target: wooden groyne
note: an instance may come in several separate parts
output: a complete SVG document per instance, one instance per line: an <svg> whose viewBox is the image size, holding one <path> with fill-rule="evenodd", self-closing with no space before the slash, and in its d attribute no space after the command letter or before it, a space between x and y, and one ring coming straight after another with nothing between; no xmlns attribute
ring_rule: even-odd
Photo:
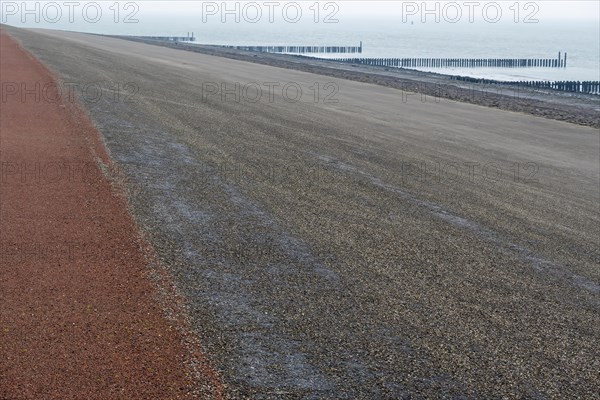
<svg viewBox="0 0 600 400"><path fill-rule="evenodd" d="M545 89L551 89L560 91L589 94L600 95L600 81L501 81L461 76L450 76L450 79L467 82L482 84L503 85L507 85Z"/></svg>
<svg viewBox="0 0 600 400"><path fill-rule="evenodd" d="M337 53L341 54L348 53L348 54L355 53L362 53L363 45L362 47L362 41L359 46L221 46L223 47L232 49L250 51L272 53L282 53L305 54L316 54Z"/></svg>
<svg viewBox="0 0 600 400"><path fill-rule="evenodd" d="M154 40L167 41L173 41L177 42L182 41L195 41L196 39L193 32L191 32L191 34L188 32L187 36L134 36L135 38L146 39Z"/></svg>
<svg viewBox="0 0 600 400"><path fill-rule="evenodd" d="M452 67L465 68L479 68L483 67L502 68L521 68L532 67L555 68L565 68L567 61L567 54L565 53L562 59L560 53L558 58L550 59L521 59L472 58L334 58L333 61L364 65L404 68L417 68L421 67L430 68L448 68Z"/></svg>

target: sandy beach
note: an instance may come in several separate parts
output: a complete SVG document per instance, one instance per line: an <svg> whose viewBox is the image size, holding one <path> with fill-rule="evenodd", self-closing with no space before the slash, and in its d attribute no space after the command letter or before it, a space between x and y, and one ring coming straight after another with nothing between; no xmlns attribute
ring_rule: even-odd
<svg viewBox="0 0 600 400"><path fill-rule="evenodd" d="M44 95L24 117L17 103L2 103L2 163L30 156L93 161L87 149L89 136L68 125L55 128L78 145L46 139L43 123L48 106L68 120L75 105L84 109L98 135L96 154L117 169L124 200L114 196L108 177L80 187L55 189L77 215L85 215L87 202L108 204L101 219L79 218L62 226L43 204L31 209L54 223L31 218L25 223L11 222L24 196L50 196L44 191L24 193L2 183L2 243L21 240L16 228L40 231L40 238L69 243L74 229L91 242L130 246L129 256L118 263L68 268L57 262L3 266L0 396L36 399L61 386L66 369L47 385L36 383L60 357L55 343L80 350L64 360L87 360L102 347L120 356L132 339L125 332L115 333L125 348L80 332L65 333L48 347L35 337L49 337L45 330L81 319L90 303L125 298L109 317L151 318L156 345L139 346L140 358L130 367L150 375L147 381L134 373L118 387L154 390L152 398L174 399L167 389L187 385L209 388L206 396L230 398L277 399L598 398L600 259L600 141L597 105L592 98L538 93L517 100L509 95L469 95L471 99L428 96L426 84L452 84L436 76L309 63L292 57L256 56L205 47L200 53L99 35L3 28L57 77L65 110ZM79 293L79 307L57 299L50 319L17 319L54 296L49 290L30 290L19 281L23 273L39 278L34 289L55 280L66 293ZM182 302L174 305L158 301L161 286L142 271L151 270L134 241L138 233L149 245ZM196 337L206 368L190 372L185 335ZM24 80L6 60L3 48L2 84ZM168 320L168 307L185 316L186 324ZM64 398L80 396L75 386L62 387ZM102 320L89 315L86 326L100 330ZM39 375L22 373L32 364L40 366ZM112 375L119 368L113 364L99 373ZM27 120L24 131L10 130ZM143 349L158 349L145 358ZM34 391L23 388L35 380ZM30 83L44 78L30 75ZM21 146L19 136L30 135ZM38 275L39 267L51 278Z"/></svg>

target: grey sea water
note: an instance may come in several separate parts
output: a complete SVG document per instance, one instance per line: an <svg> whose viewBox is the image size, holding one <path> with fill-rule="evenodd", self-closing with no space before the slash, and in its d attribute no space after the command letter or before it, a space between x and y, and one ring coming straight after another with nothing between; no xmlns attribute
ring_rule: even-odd
<svg viewBox="0 0 600 400"><path fill-rule="evenodd" d="M135 2L101 2L103 14L94 24L76 14L73 23L63 18L57 22L50 22L43 15L37 23L30 18L24 23L15 15L5 21L12 25L31 27L72 30L105 34L144 35L161 36L165 35L184 36L193 31L197 43L231 45L294 45L321 46L334 45L357 46L362 40L364 53L355 57L410 58L556 58L559 51L568 53L568 68L456 68L428 69L437 72L503 80L600 80L600 15L594 15L598 6L589 1L496 2L501 5L501 16L497 18L493 12L472 12L472 23L467 14L466 2L452 2L459 6L445 11L445 2L430 2L383 1L301 2L301 17L296 19L295 9L282 12L285 2L277 2L271 14L265 2L250 2L258 5L245 8L248 2L152 1ZM491 2L477 2L480 11ZM435 9L439 11L428 14L423 11ZM334 53L321 57L341 57ZM456 23L457 11L463 13ZM568 10L576 10L580 13L568 14ZM115 4L120 12L115 14Z"/></svg>

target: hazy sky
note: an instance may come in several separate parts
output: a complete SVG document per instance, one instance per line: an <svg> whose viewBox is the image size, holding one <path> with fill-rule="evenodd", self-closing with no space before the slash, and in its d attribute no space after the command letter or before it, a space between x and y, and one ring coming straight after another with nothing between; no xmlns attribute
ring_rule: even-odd
<svg viewBox="0 0 600 400"><path fill-rule="evenodd" d="M475 13L480 13L483 6L487 3L494 3L487 0L435 0L416 0L412 1L402 0L391 0L385 1L371 0L325 1L318 1L323 9L327 3L334 3L344 15L400 15L405 7L417 7L419 12L426 7L435 7L435 2L442 10L449 2L459 6L463 13L468 13L468 3L478 3L475 9ZM502 7L506 15L513 12L508 8L517 3L523 16L534 11L537 17L544 18L576 18L595 19L600 22L600 0L544 0L540 1L496 0ZM150 12L178 13L201 12L203 4L212 3L221 8L222 0L210 1L187 0L183 1L143 0L138 1L122 0L95 0L106 8L117 2L122 6L128 3L135 3L141 11ZM4 11L7 3L19 5L24 3L35 4L55 3L61 5L67 2L77 0L65 0L19 1L2 0L3 5L0 11ZM262 6L269 2L275 2L283 5L288 1L266 0L257 0L253 2ZM296 0L307 9L317 0ZM226 1L229 7L233 7L233 3L239 3L240 7L252 1ZM88 0L81 0L77 2L84 5Z"/></svg>
<svg viewBox="0 0 600 400"><path fill-rule="evenodd" d="M496 3L500 4L505 14L514 12L508 8L517 3L520 9L521 17L534 12L537 18L558 19L562 18L577 19L597 19L600 23L600 0L555 0L535 1L497 0ZM365 15L380 15L384 16L395 15L402 15L403 8L409 10L408 2L417 5L419 14L424 8L423 4L427 3L425 7L435 7L434 3L439 3L440 13L448 3L457 3L461 10L466 16L469 9L467 4L472 2L481 4L473 9L475 14L480 13L483 6L487 3L493 3L492 1L482 0L477 1L471 0L459 0L425 1L419 0L411 1L389 0L385 1L369 0L352 0L348 1L333 1L339 8L340 14L356 16ZM189 12L193 10L198 11L202 10L202 3L211 3L192 0L186 1L146 1L136 2L148 12ZM311 0L297 0L307 8L316 1ZM254 1L261 5L270 0L262 1ZM242 5L249 1L236 1ZM219 6L223 1L214 1ZM320 1L323 6L329 1ZM283 5L287 1L278 1ZM231 4L237 2L229 1L227 3Z"/></svg>
<svg viewBox="0 0 600 400"><path fill-rule="evenodd" d="M20 1L0 0L1 22L12 25L50 27L57 29L80 29L86 31L94 28L99 32L111 32L127 24L109 26L112 22L137 21L149 29L155 26L158 32L167 19L173 24L191 18L206 26L222 25L231 26L230 22L235 22L235 16L227 15L227 10L236 10L243 24L258 13L262 14L259 22L269 22L269 14L273 13L275 23L280 23L286 5L301 5L302 22L311 22L315 17L322 23L328 16L342 22L353 22L364 16L367 24L377 24L377 19L412 24L439 22L446 23L488 22L500 14L497 23L525 22L546 24L586 19L588 25L600 25L600 0L554 0L538 1L498 0L494 1L480 0L399 1L391 0L386 1L368 0L334 1L298 0L294 2L271 0L239 1L159 1L102 0L90 1L84 0ZM68 3L77 5L73 20L69 21ZM38 10L38 20L26 10ZM287 15L293 17L295 9L291 7ZM96 11L90 4L98 6L102 10ZM98 14L98 21L91 21ZM88 7L87 13L81 12ZM291 24L285 24L291 29Z"/></svg>

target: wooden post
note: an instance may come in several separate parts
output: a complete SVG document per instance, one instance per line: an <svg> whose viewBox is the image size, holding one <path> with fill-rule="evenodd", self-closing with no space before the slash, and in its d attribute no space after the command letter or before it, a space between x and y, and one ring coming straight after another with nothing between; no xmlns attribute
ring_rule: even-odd
<svg viewBox="0 0 600 400"><path fill-rule="evenodd" d="M558 63L558 65L556 66L561 67L561 58L562 60L561 56L561 52L559 50L558 55L558 59L557 57Z"/></svg>

